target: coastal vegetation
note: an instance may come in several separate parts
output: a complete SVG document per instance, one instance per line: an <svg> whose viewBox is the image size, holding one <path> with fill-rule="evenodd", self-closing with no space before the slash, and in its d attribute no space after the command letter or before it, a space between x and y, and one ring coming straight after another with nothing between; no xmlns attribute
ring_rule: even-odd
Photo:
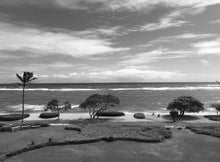
<svg viewBox="0 0 220 162"><path fill-rule="evenodd" d="M97 116L102 117L100 116L107 117L116 117L123 116L126 114L124 112L114 111L106 111L108 112L105 111L103 112L101 112L97 113Z"/></svg>
<svg viewBox="0 0 220 162"><path fill-rule="evenodd" d="M213 103L215 104L211 104L210 107L215 108L216 112L217 110L217 116L220 110L220 103Z"/></svg>
<svg viewBox="0 0 220 162"><path fill-rule="evenodd" d="M54 99L50 100L47 104L45 110L46 111L50 110L53 111L57 111L56 115L55 113L54 113L50 115L49 113L46 114L44 113L43 117L47 117L46 116L50 118L54 116L54 117L58 117L58 119L59 121L60 111L61 108L59 108L58 101L55 97Z"/></svg>
<svg viewBox="0 0 220 162"><path fill-rule="evenodd" d="M98 114L101 113L106 110L119 104L120 102L120 101L117 97L113 95L108 95L94 94L90 96L79 106L82 109L87 109L89 110L89 114L91 119L94 119L99 117Z"/></svg>
<svg viewBox="0 0 220 162"><path fill-rule="evenodd" d="M134 115L134 118L139 119L145 119L145 117L144 113L134 113L133 117Z"/></svg>
<svg viewBox="0 0 220 162"><path fill-rule="evenodd" d="M34 77L33 72L24 72L23 75L24 76L22 76L18 74L16 74L17 77L20 81L22 85L23 90L22 93L22 114L21 121L21 125L23 125L24 115L24 103L25 93L25 89L26 85L32 81L37 79L38 78Z"/></svg>
<svg viewBox="0 0 220 162"><path fill-rule="evenodd" d="M31 115L29 114L8 114L6 115L0 115L0 121L12 121L21 120L23 118L27 118Z"/></svg>
<svg viewBox="0 0 220 162"><path fill-rule="evenodd" d="M184 113L187 112L199 112L204 110L204 104L202 103L197 99L191 96L181 96L175 99L171 102L169 104L167 108L169 110L175 110L179 111L179 115L182 116L184 116Z"/></svg>

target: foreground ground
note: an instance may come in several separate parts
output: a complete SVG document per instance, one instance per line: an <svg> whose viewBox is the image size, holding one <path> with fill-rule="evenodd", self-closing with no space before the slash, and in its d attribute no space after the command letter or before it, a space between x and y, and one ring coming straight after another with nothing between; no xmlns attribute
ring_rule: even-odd
<svg viewBox="0 0 220 162"><path fill-rule="evenodd" d="M77 145L73 145L59 146L49 147L29 152L15 156L7 160L9 162L51 162L61 162L59 161L71 162L75 161L80 162L86 161L87 162L92 161L90 162L104 161L102 162L123 161L125 162L130 161L151 161L155 162L164 161L199 162L207 162L209 161L216 162L220 160L220 156L219 152L220 148L220 139L213 137L205 135L199 135L192 132L188 130L179 130L175 129L173 132L173 137L164 141L163 143L149 143L129 142L117 141L109 143L105 142L100 142L89 144Z"/></svg>
<svg viewBox="0 0 220 162"><path fill-rule="evenodd" d="M210 161L215 162L220 161L220 156L219 152L220 148L220 136L220 129L219 122L181 122L173 123L162 119L152 122L135 122L129 123L111 122L108 120L102 120L102 122L97 122L91 123L91 121L82 122L82 120L66 121L62 121L66 124L68 123L70 127L79 127L83 128L80 132L73 130L65 130L65 126L53 126L42 128L26 130L15 132L0 132L0 156L6 153L10 150L17 150L34 142L34 145L41 143L47 143L49 138L51 138L55 141L59 141L84 138L97 137L101 136L114 137L117 135L124 137L140 137L150 141L153 139L161 142L157 143L138 142L130 141L117 141L109 142L103 141L87 144L70 145L60 146L51 146L26 152L7 158L6 161L23 162L39 162L37 161L46 162L75 161L79 162L83 161L90 162L103 161L107 162L116 161L162 161L205 162ZM158 130L157 127L162 127L171 128L172 136L171 138L161 138L161 136L167 136L166 129ZM210 135L197 134L183 127L190 125L195 132L208 134ZM95 124L91 127L85 127L89 124ZM54 123L61 123L55 120L50 122ZM119 124L119 126L115 128L114 124ZM144 129L148 127L153 129ZM125 125L132 125L131 127ZM177 129L180 127L184 129Z"/></svg>

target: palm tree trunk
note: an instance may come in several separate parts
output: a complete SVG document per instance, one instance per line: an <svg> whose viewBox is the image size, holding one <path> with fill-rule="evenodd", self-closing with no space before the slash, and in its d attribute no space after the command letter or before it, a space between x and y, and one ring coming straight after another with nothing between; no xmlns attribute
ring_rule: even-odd
<svg viewBox="0 0 220 162"><path fill-rule="evenodd" d="M24 94L25 84L23 84L23 89L22 102L22 114L21 127L23 125L24 113Z"/></svg>

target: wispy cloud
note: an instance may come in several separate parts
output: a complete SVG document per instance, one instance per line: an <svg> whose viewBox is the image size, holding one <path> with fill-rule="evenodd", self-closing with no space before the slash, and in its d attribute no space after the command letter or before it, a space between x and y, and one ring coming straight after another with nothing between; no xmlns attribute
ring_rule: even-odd
<svg viewBox="0 0 220 162"><path fill-rule="evenodd" d="M68 55L76 57L82 57L101 54L118 52L121 51L128 50L128 48L113 47L113 43L106 39L102 39L98 37L94 38L87 37L86 34L82 36L82 33L71 32L67 33L57 32L51 32L34 28L27 28L21 27L7 23L0 23L0 50L17 51L25 51L34 52L41 55L56 54L61 54Z"/></svg>
<svg viewBox="0 0 220 162"><path fill-rule="evenodd" d="M216 20L209 22L212 24L220 24L220 19L218 19Z"/></svg>
<svg viewBox="0 0 220 162"><path fill-rule="evenodd" d="M145 64L150 62L155 61L166 59L174 59L179 58L190 57L190 55L192 52L193 51L179 50L174 51L167 49L157 49L159 50L148 51L150 52L139 53L135 55L129 56L125 56L125 60L121 61L121 64L126 65L136 65Z"/></svg>
<svg viewBox="0 0 220 162"><path fill-rule="evenodd" d="M220 55L220 39L215 39L217 40L205 41L199 42L192 44L192 48L193 46L197 51L198 54L205 55L215 54L216 55Z"/></svg>

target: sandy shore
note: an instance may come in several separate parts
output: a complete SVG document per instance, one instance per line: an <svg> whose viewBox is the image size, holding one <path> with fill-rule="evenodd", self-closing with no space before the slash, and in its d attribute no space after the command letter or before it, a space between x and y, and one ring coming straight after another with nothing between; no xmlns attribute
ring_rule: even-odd
<svg viewBox="0 0 220 162"><path fill-rule="evenodd" d="M133 117L134 113L132 112L124 112L125 114L125 116L117 117L111 117L112 121L119 122L164 122L168 121L166 120L161 116L165 115L169 114L164 112L156 113L153 115L152 116L152 112L144 112L146 118L144 119L137 119ZM83 119L87 119L89 118L89 114L87 113L61 113L60 116L60 121L65 120L74 120ZM191 115L196 116L200 119L199 120L185 121L183 122L194 123L216 123L216 121L212 121L208 119L203 117L205 115L215 115L214 111L213 114L207 113L201 112L203 113L186 113L186 115ZM57 118L47 119L43 119L39 118L40 113L30 113L30 117L26 118L25 121L33 121L46 120L44 121L51 120L57 120ZM158 114L160 114L160 117L158 117ZM102 118L107 118L105 117L99 117Z"/></svg>

